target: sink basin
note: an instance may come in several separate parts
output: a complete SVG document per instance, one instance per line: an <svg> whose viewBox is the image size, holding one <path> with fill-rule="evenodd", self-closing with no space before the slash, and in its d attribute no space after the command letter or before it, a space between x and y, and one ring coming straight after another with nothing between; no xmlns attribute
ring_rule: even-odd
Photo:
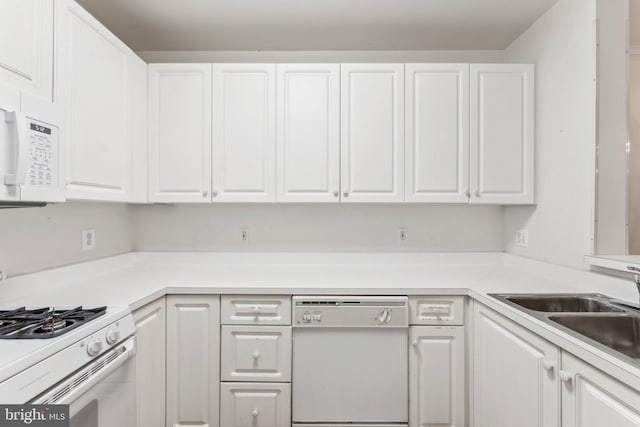
<svg viewBox="0 0 640 427"><path fill-rule="evenodd" d="M568 312L575 313L610 312L624 312L625 310L598 299L598 296L592 295L510 295L502 297L507 301L524 308L536 311L548 313Z"/></svg>
<svg viewBox="0 0 640 427"><path fill-rule="evenodd" d="M590 316L586 315L574 316L567 316L556 315L548 317L549 319L569 329L585 336L599 343L634 359L640 359L640 317L635 315L606 315Z"/></svg>

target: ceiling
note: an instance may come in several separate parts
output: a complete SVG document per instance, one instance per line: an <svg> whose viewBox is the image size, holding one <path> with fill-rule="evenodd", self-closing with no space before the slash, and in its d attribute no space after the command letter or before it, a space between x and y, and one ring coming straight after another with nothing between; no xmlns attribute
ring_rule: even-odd
<svg viewBox="0 0 640 427"><path fill-rule="evenodd" d="M134 50L400 50L504 49L558 0L107 0L77 0Z"/></svg>

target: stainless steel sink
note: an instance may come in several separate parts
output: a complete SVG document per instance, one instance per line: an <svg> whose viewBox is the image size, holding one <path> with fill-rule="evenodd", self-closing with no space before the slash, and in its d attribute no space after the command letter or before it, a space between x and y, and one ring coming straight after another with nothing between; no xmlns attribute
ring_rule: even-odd
<svg viewBox="0 0 640 427"><path fill-rule="evenodd" d="M640 366L640 309L632 304L621 302L600 294L493 294L492 296L503 302L545 322L614 356Z"/></svg>
<svg viewBox="0 0 640 427"><path fill-rule="evenodd" d="M577 315L564 315L550 316L549 319L567 328L634 359L640 359L640 316L631 314L626 315L609 315L605 316Z"/></svg>
<svg viewBox="0 0 640 427"><path fill-rule="evenodd" d="M530 310L549 313L562 312L582 313L603 312L624 312L625 310L610 303L604 300L602 296L598 294L588 295L516 295L504 296L504 299L514 304Z"/></svg>

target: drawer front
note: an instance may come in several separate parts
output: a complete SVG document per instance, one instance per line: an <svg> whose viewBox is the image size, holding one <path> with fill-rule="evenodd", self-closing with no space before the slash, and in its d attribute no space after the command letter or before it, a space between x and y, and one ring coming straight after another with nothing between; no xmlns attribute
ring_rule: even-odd
<svg viewBox="0 0 640 427"><path fill-rule="evenodd" d="M426 296L422 297L418 296L416 297L410 297L409 301L410 311L410 324L417 325L464 325L464 296Z"/></svg>
<svg viewBox="0 0 640 427"><path fill-rule="evenodd" d="M220 425L227 427L287 427L291 426L290 389L290 384L241 383L221 383L221 404Z"/></svg>
<svg viewBox="0 0 640 427"><path fill-rule="evenodd" d="M222 296L221 307L221 323L229 325L241 325L245 324L258 325L262 324L267 325L291 325L291 296L231 296Z"/></svg>
<svg viewBox="0 0 640 427"><path fill-rule="evenodd" d="M289 382L291 378L291 327L285 326L223 326L221 338L221 368L223 381L281 382Z"/></svg>

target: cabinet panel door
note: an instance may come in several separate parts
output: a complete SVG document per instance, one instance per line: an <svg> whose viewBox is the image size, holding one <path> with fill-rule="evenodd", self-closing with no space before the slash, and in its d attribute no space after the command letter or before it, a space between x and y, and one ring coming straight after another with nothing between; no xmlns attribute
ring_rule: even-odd
<svg viewBox="0 0 640 427"><path fill-rule="evenodd" d="M294 65L277 65L277 200L284 202L338 202L340 198L340 83L339 64L316 64Z"/></svg>
<svg viewBox="0 0 640 427"><path fill-rule="evenodd" d="M130 93L131 113L132 169L132 182L131 201L135 203L144 203L148 202L148 67L146 62L134 55L131 56L129 65L131 88Z"/></svg>
<svg viewBox="0 0 640 427"><path fill-rule="evenodd" d="M211 101L211 64L149 64L149 199L153 202L173 202L206 203L210 202L211 170Z"/></svg>
<svg viewBox="0 0 640 427"><path fill-rule="evenodd" d="M291 427L290 384L239 383L221 383L221 425L225 427Z"/></svg>
<svg viewBox="0 0 640 427"><path fill-rule="evenodd" d="M87 12L73 1L64 0L57 3L58 68L59 99L66 107L67 198L76 199L118 201L129 201L131 196L132 157L129 61L133 52Z"/></svg>
<svg viewBox="0 0 640 427"><path fill-rule="evenodd" d="M469 199L468 193L469 139L469 66L465 64L407 64L405 68L406 94L406 144L405 180L406 202L467 203Z"/></svg>
<svg viewBox="0 0 640 427"><path fill-rule="evenodd" d="M166 301L164 297L133 312L133 316L137 329L136 375L137 379L137 418L139 427L156 427L165 425L165 400L166 394L165 390L166 354Z"/></svg>
<svg viewBox="0 0 640 427"><path fill-rule="evenodd" d="M422 326L410 328L410 337L412 348L410 352L409 376L410 380L410 427L424 427L439 426L464 427L466 402L465 395L465 341L464 327L436 327Z"/></svg>
<svg viewBox="0 0 640 427"><path fill-rule="evenodd" d="M275 202L275 167L275 111L276 107L275 92L275 64L213 64L213 144L212 189L214 202Z"/></svg>
<svg viewBox="0 0 640 427"><path fill-rule="evenodd" d="M196 426L217 427L219 419L219 381L220 347L220 305L218 296L191 296L173 295L167 297L167 416L166 423L167 427Z"/></svg>
<svg viewBox="0 0 640 427"><path fill-rule="evenodd" d="M509 64L472 65L470 69L471 99L470 117L471 127L471 203L508 204L529 204L534 203L534 65Z"/></svg>
<svg viewBox="0 0 640 427"><path fill-rule="evenodd" d="M343 202L402 202L404 197L404 64L342 64L341 69L341 178Z"/></svg>
<svg viewBox="0 0 640 427"><path fill-rule="evenodd" d="M0 0L0 41L0 80L10 85L53 101L54 6L54 2L47 0Z"/></svg>
<svg viewBox="0 0 640 427"><path fill-rule="evenodd" d="M605 426L628 427L640 427L640 393L616 380L590 365L563 351L562 358L562 369L570 376L571 381L563 383L562 394L562 427L598 427Z"/></svg>
<svg viewBox="0 0 640 427"><path fill-rule="evenodd" d="M291 381L291 328L287 326L272 327L266 326L222 326L221 341L222 354L221 359L221 375L222 381L287 382Z"/></svg>
<svg viewBox="0 0 640 427"><path fill-rule="evenodd" d="M474 378L473 382L474 412L474 427L560 427L560 400L559 383L556 376L560 360L560 350L555 346L480 304L475 304L474 313ZM552 368L547 371L543 365Z"/></svg>

